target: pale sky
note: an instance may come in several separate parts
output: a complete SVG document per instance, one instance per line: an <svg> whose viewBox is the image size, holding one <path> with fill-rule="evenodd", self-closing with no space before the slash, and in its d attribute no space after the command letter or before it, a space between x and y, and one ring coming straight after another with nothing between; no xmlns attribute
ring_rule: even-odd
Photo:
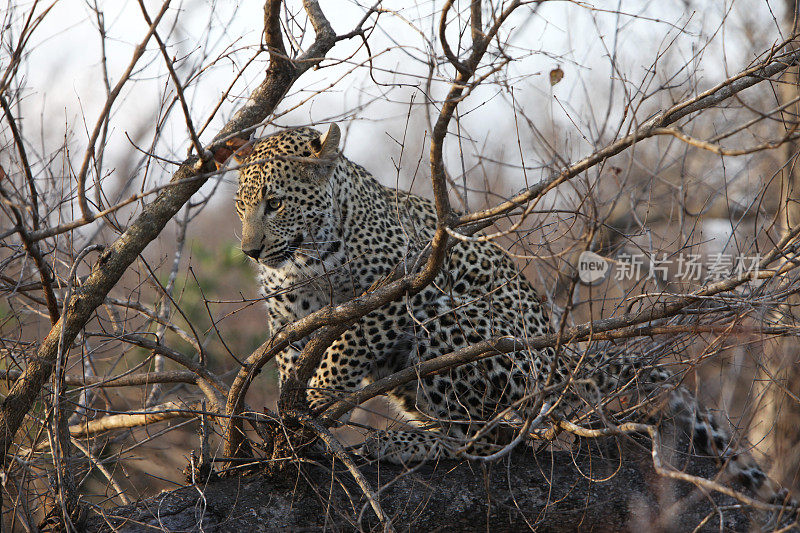
<svg viewBox="0 0 800 533"><path fill-rule="evenodd" d="M508 53L520 59L510 65L507 76L517 101L541 131L558 131L553 144L573 159L591 151L585 139L592 137L610 105L611 117L619 117L625 103L624 89L632 94L660 53L670 51L658 60L658 73L645 87L651 92L675 74L675 84L685 83L690 74L704 89L746 65L755 53L780 39L775 18L780 16L780 2L762 0L645 2L639 0L593 2L593 9L573 2L547 1L534 16L524 7L506 24L505 37L513 30ZM396 178L391 159L400 157L400 147L391 140L402 138L411 97L418 104L425 98L420 77L426 74L427 39L436 25L428 15L442 3L398 1L384 1L378 29L370 38L375 81L363 65L367 53L363 48L345 63L305 74L280 108L286 111L314 93L308 91L334 86L277 121L287 127L338 117L348 134L345 154L367 166L388 184ZM38 140L42 117L47 121L43 135L46 153L56 150L67 134L71 152L77 161L104 101L97 20L87 1L61 0L34 35L22 71L24 128ZM203 123L235 75L253 54L261 39L263 1L188 0L173 3L159 27L183 81L222 54L228 54L192 83L187 91L196 127ZM107 173L132 153L127 134L147 146L162 103L174 94L164 63L152 40L134 75L114 105L114 118L107 149ZM479 146L461 148L469 158L471 149L506 152L515 127L508 94L488 85L462 103L463 125ZM147 29L137 2L100 1L108 36L106 47L112 86L127 66L134 48ZM156 150L159 156L180 161L189 144L182 112L175 110L165 125L165 133ZM320 3L338 34L350 31L372 2L329 0ZM266 54L247 68L230 95L241 97L262 79ZM230 97L200 139L207 143L226 118L241 104ZM329 56L331 60L347 58L361 44L358 38L338 44ZM403 161L415 164L428 148L409 141ZM550 88L548 71L559 66L565 71L564 81ZM412 135L419 141L424 125L421 114L415 112ZM609 55L615 53L619 70L612 75L616 87L611 91ZM450 142L451 166L457 165L458 145ZM439 99L447 85L437 82L431 91ZM453 68L445 65L434 77L451 77ZM539 149L532 145L527 165L534 165ZM153 17L161 2L146 2ZM154 180L166 180L168 167ZM694 56L691 70L681 67ZM21 13L32 3L18 3ZM309 27L304 45L313 35ZM19 13L12 24L20 26ZM458 38L453 30L451 44Z"/></svg>

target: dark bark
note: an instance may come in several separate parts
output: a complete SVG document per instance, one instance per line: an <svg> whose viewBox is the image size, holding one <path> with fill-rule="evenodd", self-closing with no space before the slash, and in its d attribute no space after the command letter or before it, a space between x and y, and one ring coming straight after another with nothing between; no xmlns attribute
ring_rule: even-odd
<svg viewBox="0 0 800 533"><path fill-rule="evenodd" d="M710 516L701 531L744 531L752 525L742 511L715 507L735 503L723 497L708 497L691 485L657 476L653 469L647 440L638 438L583 440L579 451L534 452L529 447L499 462L487 464L450 461L427 464L395 480L406 469L386 464L361 466L362 472L373 487L389 486L380 492L380 503L397 530L430 531L625 531L691 531ZM183 531L229 532L291 530L370 531L381 527L351 475L337 463L335 481L329 470L305 464L300 471L288 467L279 477L230 478L204 485L185 487L90 519L87 530L96 532ZM690 458L680 452L672 458L672 464L695 475L714 478L718 467L709 459ZM620 461L618 442L625 461Z"/></svg>

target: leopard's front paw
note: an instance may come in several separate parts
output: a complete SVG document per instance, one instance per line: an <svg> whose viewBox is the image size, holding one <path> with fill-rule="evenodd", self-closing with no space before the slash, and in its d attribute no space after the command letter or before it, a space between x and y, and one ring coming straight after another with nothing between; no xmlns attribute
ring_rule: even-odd
<svg viewBox="0 0 800 533"><path fill-rule="evenodd" d="M430 432L388 431L379 430L370 434L356 452L360 456L370 459L379 459L398 464L404 464L428 461L443 458L454 458L454 451L446 445L441 434Z"/></svg>

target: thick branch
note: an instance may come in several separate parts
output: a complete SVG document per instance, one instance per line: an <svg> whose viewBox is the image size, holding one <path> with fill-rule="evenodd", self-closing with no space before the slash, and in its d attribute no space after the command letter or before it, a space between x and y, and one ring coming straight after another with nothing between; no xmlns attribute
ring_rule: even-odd
<svg viewBox="0 0 800 533"><path fill-rule="evenodd" d="M37 353L4 400L0 414L0 447L4 464L16 433L52 372L56 357L58 342L63 330L64 343L68 346L91 317L95 309L104 302L106 296L127 269L150 242L158 236L168 222L203 184L214 167L211 161L204 162L196 157L188 157L173 176L172 181L183 181L180 185L165 189L137 218L128 228L101 256L86 281L67 305L67 312L51 330L42 343ZM298 76L307 69L310 63L288 72L271 62L264 81L251 96L249 101L223 129L217 138L222 138L241 129L253 126L266 119ZM212 153L223 146L220 142L211 147Z"/></svg>
<svg viewBox="0 0 800 533"><path fill-rule="evenodd" d="M186 418L198 417L202 406L199 401L192 404L185 404L172 401L154 407L142 412L123 413L107 416L68 427L71 438L82 437L112 430L137 427L179 417Z"/></svg>
<svg viewBox="0 0 800 533"><path fill-rule="evenodd" d="M521 452L484 467L465 461L437 461L415 467L410 473L407 467L386 464L360 466L359 470L370 485L379 488L380 504L398 531L536 531L573 532L595 527L605 531L642 530L642 523L659 530L690 531L704 523L698 530L719 531L721 519L727 531L745 531L752 526L735 499L717 494L707 496L679 478L658 476L654 468L646 436L585 438L571 451ZM171 491L129 507L114 509L89 521L87 531L110 532L129 524L165 524L172 529L190 529L201 521L205 528L232 531L322 529L375 531L382 529L378 518L361 510L370 503L338 460L329 469L302 463L296 482L287 483L283 477L230 477L218 482L199 484ZM686 443L665 442L664 453L677 448L679 455L671 461L691 475L690 481L715 475L718 467L711 459L685 457ZM212 507L205 502L231 502ZM165 517L164 509L177 510ZM676 472L668 463L661 466Z"/></svg>

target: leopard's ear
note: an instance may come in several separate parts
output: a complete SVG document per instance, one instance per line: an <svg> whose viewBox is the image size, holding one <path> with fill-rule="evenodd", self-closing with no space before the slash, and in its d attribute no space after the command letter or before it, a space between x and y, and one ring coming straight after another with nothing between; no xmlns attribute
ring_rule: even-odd
<svg viewBox="0 0 800 533"><path fill-rule="evenodd" d="M341 138L341 133L340 129L336 123L331 123L328 130L317 140L312 141L312 149L316 157L323 159L334 159L338 154L339 143Z"/></svg>

